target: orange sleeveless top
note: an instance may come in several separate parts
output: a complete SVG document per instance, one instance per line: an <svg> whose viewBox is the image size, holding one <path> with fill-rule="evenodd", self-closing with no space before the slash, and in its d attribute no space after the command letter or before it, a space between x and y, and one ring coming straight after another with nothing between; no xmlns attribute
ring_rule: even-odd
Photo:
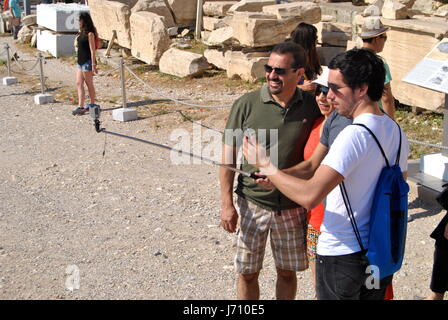
<svg viewBox="0 0 448 320"><path fill-rule="evenodd" d="M304 160L310 159L312 155L320 140L320 130L324 120L324 117L318 117L314 122L308 139L306 144L304 148ZM308 212L308 223L312 225L314 229L320 231L320 227L322 223L324 214L324 204L320 202L320 204Z"/></svg>

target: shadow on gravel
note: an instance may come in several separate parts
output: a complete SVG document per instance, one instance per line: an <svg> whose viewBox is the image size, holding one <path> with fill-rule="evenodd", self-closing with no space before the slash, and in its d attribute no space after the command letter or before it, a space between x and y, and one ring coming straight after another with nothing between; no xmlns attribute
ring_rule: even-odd
<svg viewBox="0 0 448 320"><path fill-rule="evenodd" d="M35 90L33 91L28 91L16 93L7 94L5 95L0 95L0 99L2 97L14 96L29 95L37 94L41 93L41 90ZM44 91L46 92L53 92L62 88L63 87L56 87L54 88L49 88Z"/></svg>
<svg viewBox="0 0 448 320"><path fill-rule="evenodd" d="M131 102L127 104L129 108L130 107L135 107L148 105L158 103L164 103L171 102L171 100L165 99L148 99L150 100L145 100L141 101Z"/></svg>
<svg viewBox="0 0 448 320"><path fill-rule="evenodd" d="M422 218L423 218L437 215L445 211L439 206L437 205L431 205L419 199L415 199L415 200L409 203L408 205L409 209L422 209L423 211L413 214L409 215L409 222Z"/></svg>
<svg viewBox="0 0 448 320"><path fill-rule="evenodd" d="M159 99L157 100L149 99L151 100L146 100L133 102L129 102L127 103L127 107L136 107L148 105L157 103L170 102L170 100ZM113 110L122 108L122 106L116 106L118 107L105 108L101 108L101 111L111 111Z"/></svg>

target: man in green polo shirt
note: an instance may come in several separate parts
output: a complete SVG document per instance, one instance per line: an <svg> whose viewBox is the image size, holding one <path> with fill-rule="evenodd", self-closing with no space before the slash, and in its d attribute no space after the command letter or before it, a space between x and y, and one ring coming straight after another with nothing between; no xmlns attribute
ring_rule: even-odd
<svg viewBox="0 0 448 320"><path fill-rule="evenodd" d="M252 178L240 175L236 189L238 212L233 201L233 192L234 172L221 167L220 172L221 194L221 224L225 230L232 233L237 231L237 223L239 218L239 229L237 233L237 250L235 260L236 271L239 275L237 289L238 299L259 299L258 277L262 266L267 237L270 232L271 245L277 271L276 299L294 299L297 291L296 271L304 271L308 266L306 251L306 210L295 203L276 190L267 190L257 185ZM247 128L254 132L259 139L266 133L265 146L271 157L276 156L278 168L286 168L303 161L303 150L314 121L320 114L314 96L297 88L298 79L303 75L306 57L303 47L291 42L286 42L275 46L265 67L267 84L259 90L245 94L235 102L232 108L223 138L223 151L222 162L230 166L236 167L237 152L242 140L242 131ZM255 168L243 160L241 169L248 172L256 172Z"/></svg>

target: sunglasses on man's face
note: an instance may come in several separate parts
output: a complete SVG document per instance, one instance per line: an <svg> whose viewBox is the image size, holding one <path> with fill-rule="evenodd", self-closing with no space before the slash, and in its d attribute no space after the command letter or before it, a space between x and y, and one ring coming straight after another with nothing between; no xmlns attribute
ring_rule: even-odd
<svg viewBox="0 0 448 320"><path fill-rule="evenodd" d="M269 73L270 74L273 70L278 75L282 75L286 74L288 70L296 70L298 69L290 68L278 68L270 66L267 64L265 64L264 67L265 72Z"/></svg>
<svg viewBox="0 0 448 320"><path fill-rule="evenodd" d="M335 93L339 92L339 90L343 88L347 87L349 86L340 86L334 83L332 83L328 82L328 90L330 89Z"/></svg>
<svg viewBox="0 0 448 320"><path fill-rule="evenodd" d="M385 40L387 40L387 35L383 34L384 35L380 35L379 38L381 38Z"/></svg>
<svg viewBox="0 0 448 320"><path fill-rule="evenodd" d="M316 86L315 95L318 96L322 93L323 94L325 95L323 96L327 96L327 95L329 91L329 88L321 85L318 85Z"/></svg>

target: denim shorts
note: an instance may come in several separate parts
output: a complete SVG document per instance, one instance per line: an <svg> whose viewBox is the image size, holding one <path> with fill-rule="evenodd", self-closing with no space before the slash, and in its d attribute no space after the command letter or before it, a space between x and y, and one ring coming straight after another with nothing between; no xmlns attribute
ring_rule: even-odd
<svg viewBox="0 0 448 320"><path fill-rule="evenodd" d="M77 69L84 71L92 71L92 62L93 61L89 60L87 61L83 64L82 65L78 64L77 65Z"/></svg>

